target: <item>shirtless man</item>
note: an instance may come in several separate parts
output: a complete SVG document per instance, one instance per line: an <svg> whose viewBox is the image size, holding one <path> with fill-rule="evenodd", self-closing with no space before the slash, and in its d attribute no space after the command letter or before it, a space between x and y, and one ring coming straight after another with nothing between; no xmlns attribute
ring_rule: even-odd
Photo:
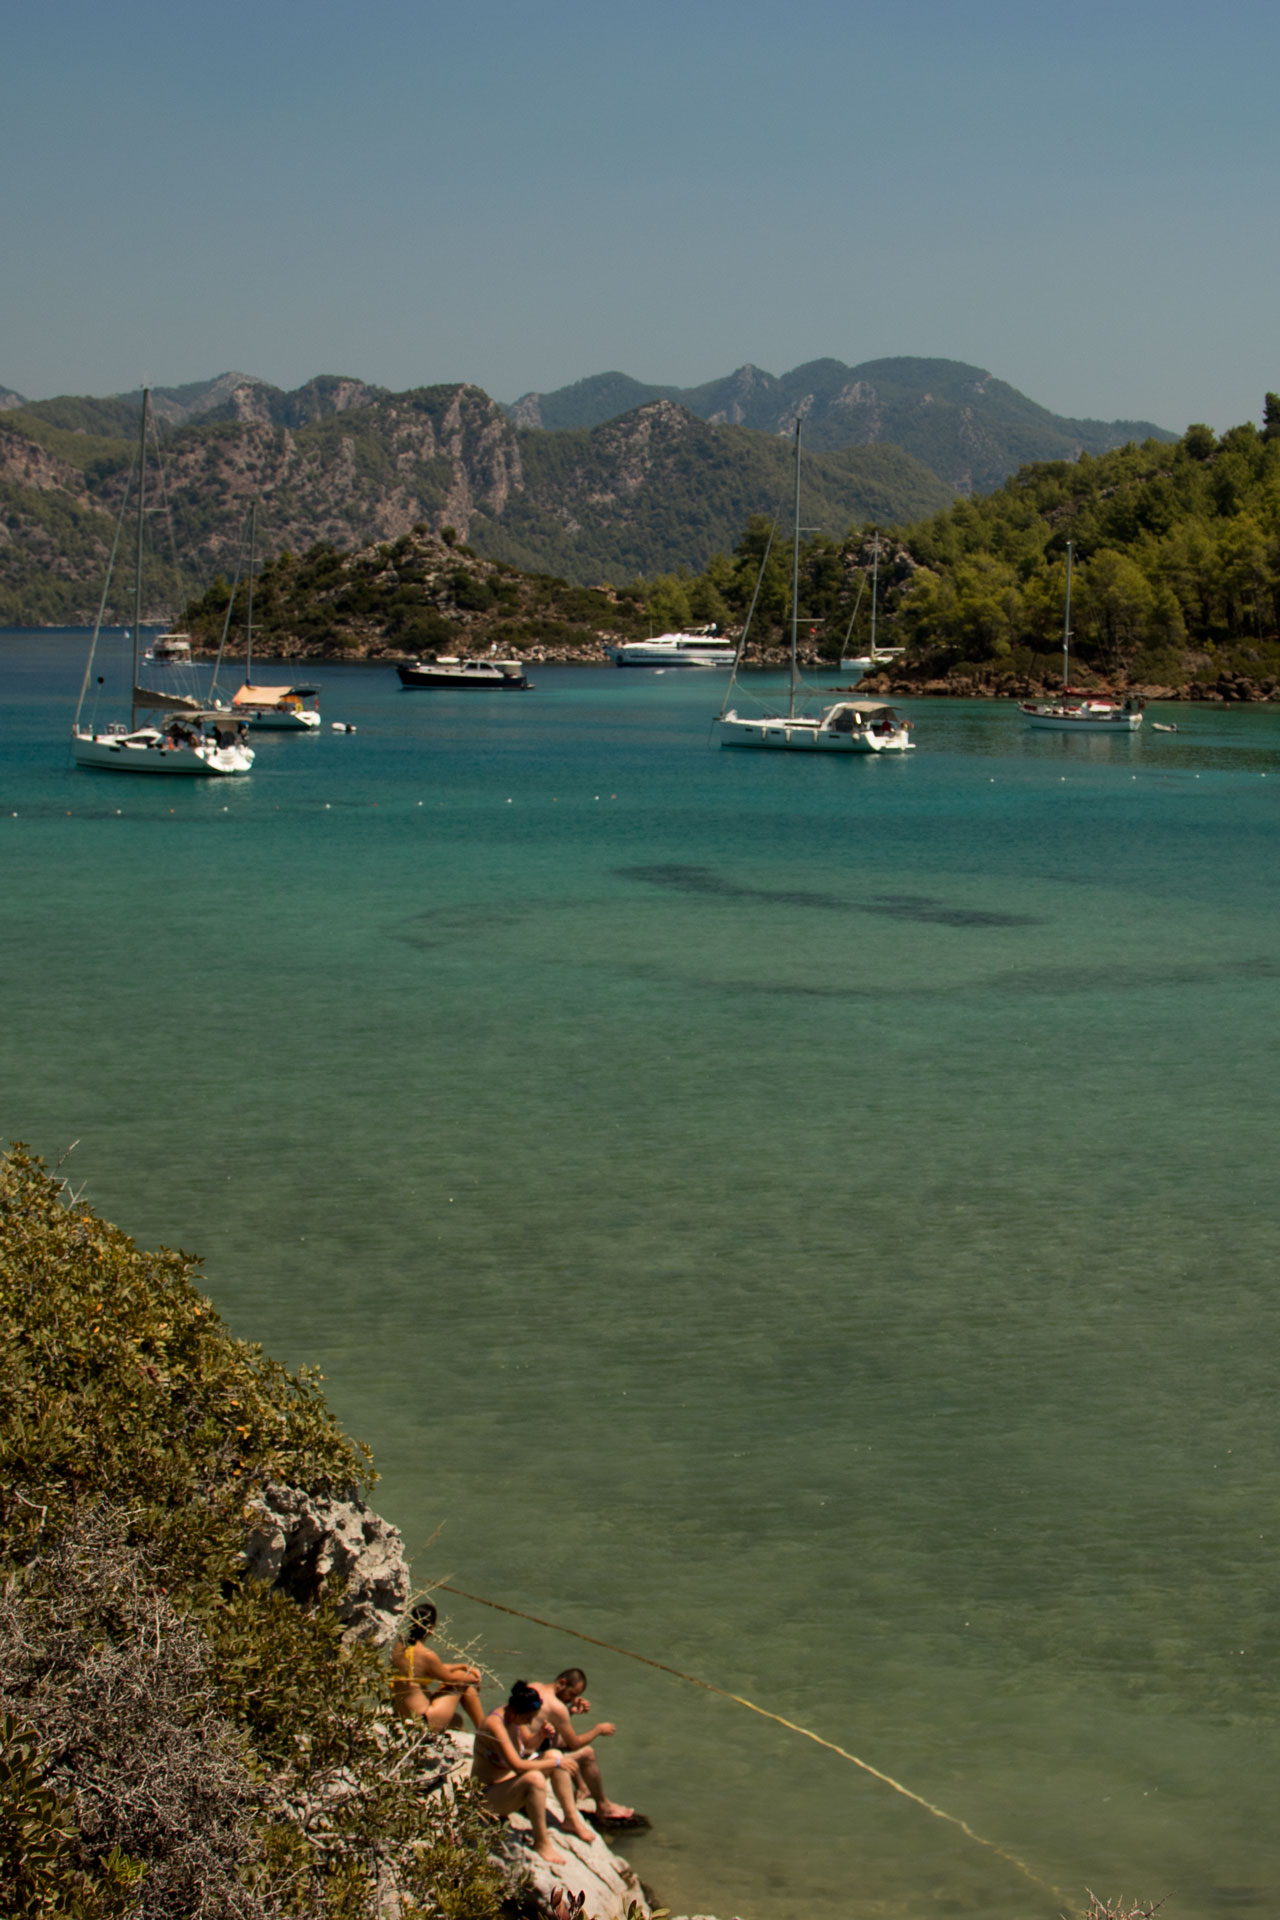
<svg viewBox="0 0 1280 1920"><path fill-rule="evenodd" d="M519 1810L531 1821L535 1849L550 1866L564 1864L564 1857L549 1841L546 1819L546 1795L548 1774L568 1826L579 1837L589 1842L595 1837L577 1813L572 1764L557 1749L537 1754L530 1732L542 1709L541 1695L522 1680L515 1681L506 1705L490 1713L477 1731L471 1775L483 1785L486 1806L503 1817Z"/></svg>
<svg viewBox="0 0 1280 1920"><path fill-rule="evenodd" d="M611 1736L617 1731L613 1722L600 1722L583 1734L575 1733L570 1716L586 1714L591 1704L585 1697L586 1675L579 1667L562 1670L552 1684L532 1683L542 1703L542 1709L531 1732L531 1739L536 1746L555 1748L572 1757L573 1768L594 1800L598 1820L605 1824L637 1823L643 1819L633 1808L620 1805L605 1796L599 1765L591 1742L598 1738Z"/></svg>
<svg viewBox="0 0 1280 1920"><path fill-rule="evenodd" d="M421 1717L434 1732L461 1721L457 1711L460 1703L478 1731L484 1724L483 1708L478 1691L479 1669L460 1663L446 1663L425 1642L437 1624L437 1609L430 1601L421 1601L411 1609L407 1626L393 1647L391 1657L392 1703L397 1714L404 1718Z"/></svg>

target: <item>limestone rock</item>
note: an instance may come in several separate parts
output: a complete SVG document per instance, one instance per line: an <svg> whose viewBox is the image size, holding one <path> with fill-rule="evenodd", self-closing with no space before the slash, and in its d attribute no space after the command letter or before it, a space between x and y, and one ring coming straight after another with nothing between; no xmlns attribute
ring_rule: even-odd
<svg viewBox="0 0 1280 1920"><path fill-rule="evenodd" d="M513 1882L522 1881L535 1892L540 1906L547 1914L556 1912L556 1893L583 1897L582 1920L624 1920L632 1905L642 1920L649 1920L651 1909L635 1872L624 1858L613 1853L599 1833L588 1843L563 1829L558 1802L548 1793L548 1825L556 1850L564 1854L564 1865L553 1868L531 1848L529 1822L519 1813L509 1818L502 1844L494 1857L510 1864ZM452 1773L459 1780L469 1774L475 1735L456 1731L447 1736L458 1756ZM585 1813L594 1804L588 1800L580 1803Z"/></svg>
<svg viewBox="0 0 1280 1920"><path fill-rule="evenodd" d="M391 1641L410 1598L411 1582L400 1533L359 1498L340 1500L311 1495L301 1488L272 1485L261 1490L248 1506L250 1529L244 1550L244 1566L250 1576L271 1583L305 1605L323 1593L341 1589L339 1613L354 1635L383 1646Z"/></svg>

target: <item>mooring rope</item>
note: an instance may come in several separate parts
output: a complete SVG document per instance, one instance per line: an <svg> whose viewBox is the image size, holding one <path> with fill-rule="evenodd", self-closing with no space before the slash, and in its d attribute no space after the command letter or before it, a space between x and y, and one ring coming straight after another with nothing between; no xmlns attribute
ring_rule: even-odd
<svg viewBox="0 0 1280 1920"><path fill-rule="evenodd" d="M1024 1861L999 1844L976 1833L963 1818L950 1814L865 1760L820 1735L748 1699L660 1661L502 1603L466 1591L444 1582L434 1582L432 1587L582 1641L663 1672L733 1702L809 1740L854 1765L938 1819L959 1829L971 1841L993 1852L1036 1885L1060 1899L1066 1898L1059 1889L1038 1876Z"/></svg>

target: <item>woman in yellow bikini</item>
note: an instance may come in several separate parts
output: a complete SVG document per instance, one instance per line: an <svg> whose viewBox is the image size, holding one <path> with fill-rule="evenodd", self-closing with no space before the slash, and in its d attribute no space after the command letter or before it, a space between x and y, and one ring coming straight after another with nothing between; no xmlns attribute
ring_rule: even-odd
<svg viewBox="0 0 1280 1920"><path fill-rule="evenodd" d="M422 1717L433 1732L461 1723L457 1708L461 1705L478 1731L484 1726L484 1711L478 1691L479 1669L460 1663L446 1663L425 1642L437 1624L437 1609L430 1601L421 1601L411 1609L406 1626L392 1648L390 1681L395 1712L403 1718Z"/></svg>

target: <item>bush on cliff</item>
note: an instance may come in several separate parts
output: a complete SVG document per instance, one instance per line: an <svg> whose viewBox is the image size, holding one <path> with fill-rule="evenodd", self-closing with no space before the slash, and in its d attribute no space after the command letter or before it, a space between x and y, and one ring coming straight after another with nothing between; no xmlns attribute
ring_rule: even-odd
<svg viewBox="0 0 1280 1920"><path fill-rule="evenodd" d="M0 1163L0 1860L10 1913L151 1919L306 1915L372 1920L395 1892L403 1919L488 1920L500 1910L501 1886L475 1805L428 1792L441 1770L434 1743L387 1716L385 1669L377 1651L345 1634L336 1594L321 1594L309 1607L242 1574L247 1498L266 1484L298 1485L317 1495L348 1495L372 1479L369 1457L333 1421L314 1374L293 1375L229 1333L192 1281L198 1262L179 1251L143 1252L19 1147Z"/></svg>

